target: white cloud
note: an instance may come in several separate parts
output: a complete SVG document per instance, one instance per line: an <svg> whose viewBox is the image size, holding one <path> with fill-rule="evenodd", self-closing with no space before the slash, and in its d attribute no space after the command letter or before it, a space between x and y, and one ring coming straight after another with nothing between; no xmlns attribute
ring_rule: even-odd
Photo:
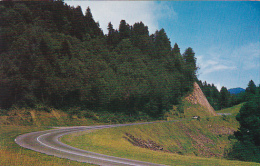
<svg viewBox="0 0 260 166"><path fill-rule="evenodd" d="M205 70L203 73L204 74L209 74L210 73L219 71L224 70L234 70L237 68L234 66L230 66L218 64L214 65L213 65Z"/></svg>
<svg viewBox="0 0 260 166"><path fill-rule="evenodd" d="M173 9L165 4L164 2L158 3L154 1L65 1L68 5L75 6L81 6L83 12L85 13L87 7L89 6L95 21L98 21L101 27L105 34L107 33L107 26L110 21L114 25L114 29L118 29L119 24L122 19L126 20L127 24L133 25L134 23L142 21L146 25L148 26L150 34L154 33L154 32L160 28L158 21L161 18L177 18L177 15Z"/></svg>
<svg viewBox="0 0 260 166"><path fill-rule="evenodd" d="M246 45L240 47L233 51L231 55L239 66L239 68L245 70L256 69L260 70L260 42L256 42L254 43L250 43Z"/></svg>
<svg viewBox="0 0 260 166"><path fill-rule="evenodd" d="M226 48L224 45L220 46L214 46L210 47L206 53L197 57L197 61L199 65L200 69L200 71L199 71L201 75L205 75L216 72L226 70L237 70L240 72L247 70L260 70L260 42L254 42L256 43L251 43L243 45L239 47L230 49L231 48Z"/></svg>
<svg viewBox="0 0 260 166"><path fill-rule="evenodd" d="M208 60L204 61L202 58L199 63L198 61L200 68L200 74L203 74L204 75L220 71L227 70L233 70L237 69L237 67L233 65L231 65L227 62L222 64L221 61L222 60L216 61Z"/></svg>
<svg viewBox="0 0 260 166"><path fill-rule="evenodd" d="M224 45L214 46L208 48L204 53L197 56L197 62L200 68L198 75L201 80L207 80L207 82L214 82L218 89L220 89L222 85L231 88L237 87L241 87L245 88L249 80L254 80L259 85L260 65L260 42L252 42L236 47L228 47Z"/></svg>
<svg viewBox="0 0 260 166"><path fill-rule="evenodd" d="M209 50L206 54L198 56L197 58L197 62L200 68L199 72L201 76L202 75L205 75L221 71L221 72L224 70L233 70L237 69L236 64L234 64L232 60L225 58L228 55L227 52L222 52L221 49L216 48L218 47L211 47L213 48L209 48Z"/></svg>

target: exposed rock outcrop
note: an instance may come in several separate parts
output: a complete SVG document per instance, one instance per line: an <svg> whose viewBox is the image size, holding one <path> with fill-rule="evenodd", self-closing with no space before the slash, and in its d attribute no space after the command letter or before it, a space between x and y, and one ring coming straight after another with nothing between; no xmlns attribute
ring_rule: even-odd
<svg viewBox="0 0 260 166"><path fill-rule="evenodd" d="M185 99L192 104L198 104L206 108L204 109L209 112L211 114L215 116L217 115L214 109L209 103L206 97L197 83L195 81L194 85L194 89L192 93L188 96Z"/></svg>
<svg viewBox="0 0 260 166"><path fill-rule="evenodd" d="M135 146L140 146L138 147L146 148L157 151L158 150L162 151L163 149L164 148L153 141L151 140L145 141L139 138L137 138L132 135L128 133L124 134L127 136L123 137L128 140L130 142Z"/></svg>

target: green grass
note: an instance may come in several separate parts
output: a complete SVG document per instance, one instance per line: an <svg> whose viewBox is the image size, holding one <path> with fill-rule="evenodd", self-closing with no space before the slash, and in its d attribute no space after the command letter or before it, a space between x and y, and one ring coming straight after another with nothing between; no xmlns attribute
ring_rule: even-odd
<svg viewBox="0 0 260 166"><path fill-rule="evenodd" d="M203 117L208 116L214 116L209 112L208 112L206 108L198 104L192 104L187 101L183 101L184 109L184 113L185 117L199 116Z"/></svg>
<svg viewBox="0 0 260 166"><path fill-rule="evenodd" d="M7 115L5 116L0 116L0 125L13 125L20 126L18 125L25 126L39 126L37 127L44 126L75 126L86 125L86 126L90 125L94 125L105 124L96 121L91 118L80 117L80 115L71 115L65 112L58 110L54 109L50 109L50 111L49 112L43 111L37 111L33 109L27 109L23 108L25 109L16 109L8 111Z"/></svg>
<svg viewBox="0 0 260 166"><path fill-rule="evenodd" d="M228 108L223 109L219 111L216 112L218 113L230 113L233 115L231 116L236 116L239 112L244 103L241 103L241 104Z"/></svg>
<svg viewBox="0 0 260 166"><path fill-rule="evenodd" d="M170 122L133 126L120 127L98 130L91 133L82 132L80 133L76 133L62 137L63 142L73 146L79 148L104 154L120 157L144 161L172 165L260 165L255 163L228 160L224 159L223 156L225 150L231 142L228 138L230 132L231 133L238 128L238 124L233 117L223 120L222 116L221 117L202 118L201 121L193 120L189 120L177 122ZM145 141L151 140L164 147L164 151L155 151L133 145L125 138L127 133L129 133L135 137Z"/></svg>
<svg viewBox="0 0 260 166"><path fill-rule="evenodd" d="M78 166L89 165L91 164L81 163L65 159L58 158L53 156L49 156L44 154L23 148L16 144L14 140L17 136L25 133L49 129L49 128L43 126L64 126L87 125L94 125L101 124L96 122L91 119L80 118L77 116L69 116L68 114L58 110L53 109L48 112L44 111L37 111L30 109L13 109L15 110L8 111L6 116L0 116L0 166L26 166L30 165L37 166L50 166L73 165Z"/></svg>
<svg viewBox="0 0 260 166"><path fill-rule="evenodd" d="M184 112L185 113L178 113L177 108L179 106L173 106L173 109L169 110L170 111L165 112L164 117L164 119L168 121L173 120L180 119L184 117L189 118L194 117L192 116L209 117L215 116L207 110L208 109L198 104L192 104L186 100L183 100L181 105L182 105Z"/></svg>
<svg viewBox="0 0 260 166"><path fill-rule="evenodd" d="M133 126L114 128L99 130L89 133L83 132L65 136L61 140L76 147L83 148L88 150L115 156L151 162L160 163L171 165L258 165L255 163L251 163L236 161L231 161L223 159L224 149L229 147L231 142L228 138L228 130L232 131L238 129L238 124L234 116L220 117L212 117L202 116L201 121L193 120L189 120L178 122L171 122L146 125ZM13 140L20 134L36 131L48 129L46 126L61 126L84 125L99 125L100 123L90 118L84 118L74 115L71 116L59 110L51 110L48 112L24 109L20 110L15 110L8 112L8 116L0 116L0 166L11 166L15 165L19 166L36 165L54 165L89 165L91 164L81 163L46 155L23 148L16 144ZM145 141L152 140L158 144L163 145L164 151L155 151L135 146L125 139L126 133L130 134ZM187 116L198 115L203 115L203 108L197 105L191 105L186 102L185 107ZM232 113L232 115L238 113L242 105L242 104L218 112ZM203 143L199 140L205 140Z"/></svg>
<svg viewBox="0 0 260 166"><path fill-rule="evenodd" d="M14 139L19 135L25 133L47 129L48 128L38 127L22 126L4 125L0 125L0 165L3 166L70 166L68 165L77 166L89 166L92 164L81 163L74 161L69 160L67 159L63 159L52 156L51 156L23 148L18 145L14 142Z"/></svg>

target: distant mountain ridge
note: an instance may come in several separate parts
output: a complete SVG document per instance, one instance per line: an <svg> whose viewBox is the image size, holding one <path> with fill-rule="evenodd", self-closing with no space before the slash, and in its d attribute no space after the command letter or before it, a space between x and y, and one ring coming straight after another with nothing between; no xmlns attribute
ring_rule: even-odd
<svg viewBox="0 0 260 166"><path fill-rule="evenodd" d="M238 94L245 91L245 89L239 87L237 88L232 88L227 90L231 93L229 94Z"/></svg>

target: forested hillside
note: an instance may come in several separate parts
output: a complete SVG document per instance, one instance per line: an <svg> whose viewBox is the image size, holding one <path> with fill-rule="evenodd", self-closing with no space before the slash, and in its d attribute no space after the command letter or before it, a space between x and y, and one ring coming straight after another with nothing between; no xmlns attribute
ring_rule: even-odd
<svg viewBox="0 0 260 166"><path fill-rule="evenodd" d="M223 86L220 90L220 92L214 84L209 84L205 81L203 82L199 80L197 82L201 88L206 97L210 104L215 110L219 110L233 106L241 103L246 101L246 96L245 92L243 92L236 94L231 94L227 88Z"/></svg>
<svg viewBox="0 0 260 166"><path fill-rule="evenodd" d="M41 104L57 108L62 108L74 106L80 106L92 110L102 110L124 112L130 115L142 112L154 117L160 115L162 111L170 108L173 104L177 104L182 96L192 89L193 83L196 78L196 61L195 54L192 48L188 48L182 55L177 44L172 49L170 41L164 29L158 30L154 34L150 34L146 25L140 21L130 26L124 19L120 23L119 28L115 29L111 23L108 24L108 34L104 35L98 24L93 17L89 7L83 14L81 7L71 7L60 1L51 2L0 2L0 9L0 106L4 109L12 107L36 107Z"/></svg>

